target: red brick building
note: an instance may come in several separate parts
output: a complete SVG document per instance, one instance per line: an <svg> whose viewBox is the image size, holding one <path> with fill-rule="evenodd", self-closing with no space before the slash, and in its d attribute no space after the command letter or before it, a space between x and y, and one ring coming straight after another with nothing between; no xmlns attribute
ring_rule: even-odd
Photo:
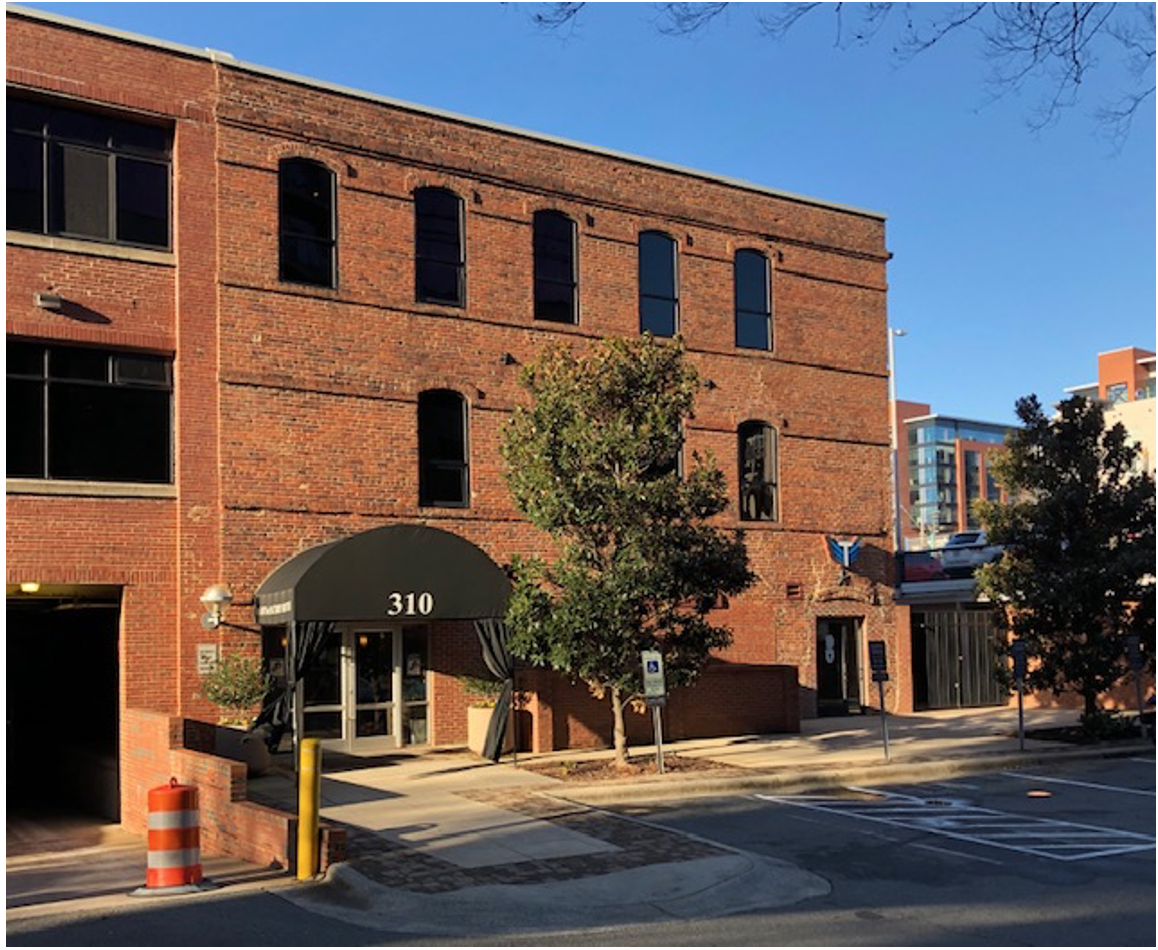
<svg viewBox="0 0 1158 950"><path fill-rule="evenodd" d="M684 450L712 450L728 475L734 501L721 524L746 531L757 585L719 612L736 639L696 686L668 706L668 733L685 736L793 729L801 716L868 703L867 640L887 641L892 708L910 709L908 634L892 606L884 220L880 215L415 106L37 12L7 11L8 146L7 305L8 428L7 529L9 736L30 756L52 735L53 757L93 786L88 803L128 801L135 740L126 727L131 709L213 721L219 712L200 696L199 664L219 651L263 649L276 662L288 624L326 623L327 646L305 686L306 730L355 748L465 742L467 698L460 677L485 672L473 621L491 613L511 554L549 551L545 539L519 518L505 489L498 447L504 421L523 397L517 370L551 340L681 333L706 383ZM611 716L584 692L540 671L520 671L525 743L539 750L603 742ZM203 628L201 592L221 583L234 595L216 629ZM863 541L848 576L832 558L826 538Z"/></svg>

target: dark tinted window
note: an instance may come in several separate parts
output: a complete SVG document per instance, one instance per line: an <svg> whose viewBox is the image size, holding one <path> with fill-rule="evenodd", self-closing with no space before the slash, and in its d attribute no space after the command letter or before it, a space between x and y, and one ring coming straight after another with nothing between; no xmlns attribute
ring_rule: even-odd
<svg viewBox="0 0 1158 950"><path fill-rule="evenodd" d="M415 191L416 297L420 301L462 306L464 302L464 264L462 230L462 202L453 192L439 188L423 188Z"/></svg>
<svg viewBox="0 0 1158 950"><path fill-rule="evenodd" d="M775 429L761 422L747 422L740 426L738 434L739 460L740 518L747 521L778 520L777 461L777 435Z"/></svg>
<svg viewBox="0 0 1158 950"><path fill-rule="evenodd" d="M14 477L164 483L171 482L172 428L171 360L159 357L118 353L84 347L51 346L14 341L7 345L7 476Z"/></svg>
<svg viewBox="0 0 1158 950"><path fill-rule="evenodd" d="M466 400L456 392L444 390L421 392L418 405L419 423L420 494L420 505L428 506L466 507L469 503L469 474Z"/></svg>
<svg viewBox="0 0 1158 950"><path fill-rule="evenodd" d="M7 103L7 229L52 234L107 242L164 248L169 246L170 193L170 132L167 128L40 103L9 99Z"/></svg>
<svg viewBox="0 0 1158 950"><path fill-rule="evenodd" d="M539 211L534 214L534 315L536 319L567 323L576 323L576 226L570 218L556 211Z"/></svg>
<svg viewBox="0 0 1158 950"><path fill-rule="evenodd" d="M736 345L740 347L767 350L771 349L771 308L769 266L767 258L758 251L746 249L736 252L734 266Z"/></svg>
<svg viewBox="0 0 1158 950"><path fill-rule="evenodd" d="M668 235L658 232L650 231L641 233L639 239L639 266L640 326L641 332L649 332L656 336L669 337L676 335L678 327L678 283L676 249L676 242Z"/></svg>
<svg viewBox="0 0 1158 950"><path fill-rule="evenodd" d="M326 287L336 287L335 194L334 175L321 163L304 159L286 159L279 164L279 278L284 281Z"/></svg>

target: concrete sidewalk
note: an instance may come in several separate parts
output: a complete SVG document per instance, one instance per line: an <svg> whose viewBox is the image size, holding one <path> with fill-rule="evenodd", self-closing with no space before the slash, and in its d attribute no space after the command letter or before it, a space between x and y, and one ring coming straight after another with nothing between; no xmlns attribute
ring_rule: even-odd
<svg viewBox="0 0 1158 950"><path fill-rule="evenodd" d="M504 761L497 765L460 750L399 751L370 757L323 754L322 819L347 829L349 857L322 881L306 885L256 876L262 869L233 868L236 886L276 886L278 894L309 910L367 926L424 935L509 932L529 928L558 928L720 915L787 904L828 892L827 882L796 867L684 835L601 807L607 804L746 794L756 790L803 791L860 783L910 782L1069 758L1152 752L1153 744L1119 743L1090 748L1029 739L1019 752L1015 709L984 709L889 717L891 763L884 763L880 719L872 715L807 721L800 735L751 736L677 742L665 746L666 753L712 761L713 768L597 783L560 781ZM251 799L296 811L292 768L284 764L250 783ZM1075 723L1076 712L1033 710L1026 712L1027 729ZM611 758L608 751L519 756L519 765ZM143 843L120 853L143 869ZM9 918L13 916L14 865L9 859ZM226 876L206 862L206 875L230 884ZM38 880L42 894L52 894L51 882ZM69 899L86 879L74 876ZM124 888L139 884L140 869ZM108 894L109 872L99 879Z"/></svg>

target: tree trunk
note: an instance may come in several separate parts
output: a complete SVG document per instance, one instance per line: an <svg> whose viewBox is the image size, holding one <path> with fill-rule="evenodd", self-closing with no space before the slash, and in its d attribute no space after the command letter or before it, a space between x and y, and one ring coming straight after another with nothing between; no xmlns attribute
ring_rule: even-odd
<svg viewBox="0 0 1158 950"><path fill-rule="evenodd" d="M1093 719L1099 713L1099 707L1097 701L1098 697L1096 693L1088 692L1083 694L1085 707L1084 712L1084 718L1088 720Z"/></svg>
<svg viewBox="0 0 1158 950"><path fill-rule="evenodd" d="M615 764L617 768L626 769L628 765L626 733L622 697L617 687L611 687L611 702L613 710L614 720L613 734L615 754Z"/></svg>

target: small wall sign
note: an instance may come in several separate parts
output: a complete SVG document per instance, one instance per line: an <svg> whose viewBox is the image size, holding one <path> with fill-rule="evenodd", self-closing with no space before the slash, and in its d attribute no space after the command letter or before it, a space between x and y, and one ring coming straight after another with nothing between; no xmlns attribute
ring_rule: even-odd
<svg viewBox="0 0 1158 950"><path fill-rule="evenodd" d="M208 644L203 643L197 645L197 671L199 675L205 675L211 673L217 664L219 657L219 648L217 644L210 643Z"/></svg>

